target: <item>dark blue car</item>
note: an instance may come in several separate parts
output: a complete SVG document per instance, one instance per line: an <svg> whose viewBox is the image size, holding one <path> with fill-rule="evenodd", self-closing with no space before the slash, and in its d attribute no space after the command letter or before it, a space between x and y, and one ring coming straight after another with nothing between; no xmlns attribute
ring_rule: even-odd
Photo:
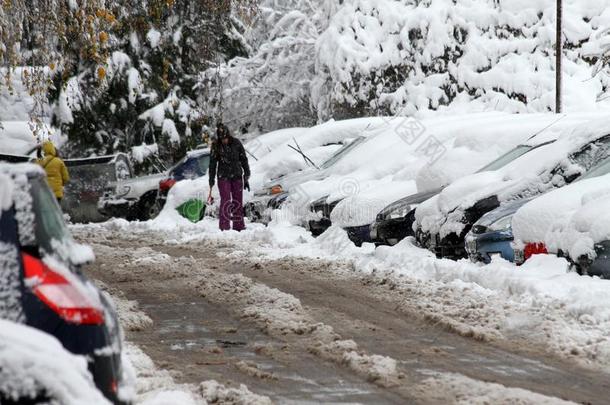
<svg viewBox="0 0 610 405"><path fill-rule="evenodd" d="M465 237L465 245L466 251L471 261L478 262L490 263L494 256L499 256L510 262L514 262L514 252L511 244L513 241L513 236L511 224L513 215L524 205L532 199L521 199L502 205L498 208L482 216L473 226L471 230Z"/></svg>
<svg viewBox="0 0 610 405"><path fill-rule="evenodd" d="M26 164L0 164L0 184L3 188L0 206L0 318L28 325L56 337L69 352L87 357L88 366L97 387L107 398L116 404L123 403L119 398L119 389L123 382L121 362L122 344L118 320L111 304L83 273L78 262L81 258L74 252L79 248L70 236L58 204L47 184L44 172L37 166Z"/></svg>

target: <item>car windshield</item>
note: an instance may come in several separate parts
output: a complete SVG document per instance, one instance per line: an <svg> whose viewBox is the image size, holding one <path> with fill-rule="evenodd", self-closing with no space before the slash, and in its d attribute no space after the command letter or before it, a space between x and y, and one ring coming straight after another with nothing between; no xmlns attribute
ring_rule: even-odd
<svg viewBox="0 0 610 405"><path fill-rule="evenodd" d="M32 208L35 218L35 233L38 246L42 251L50 252L54 251L53 241L60 242L71 240L70 234L65 224L62 213L56 200L49 188L44 178L36 178L31 180L30 193L32 197Z"/></svg>
<svg viewBox="0 0 610 405"><path fill-rule="evenodd" d="M582 180L602 176L610 173L610 158L607 158L595 166L583 176L579 179Z"/></svg>
<svg viewBox="0 0 610 405"><path fill-rule="evenodd" d="M493 171L497 170L501 168L533 149L534 149L534 146L524 145L519 145L482 168L478 170L478 172Z"/></svg>
<svg viewBox="0 0 610 405"><path fill-rule="evenodd" d="M365 137L359 137L355 139L355 140L339 149L338 151L322 164L321 169L326 169L332 166L345 156L348 152L352 150L366 139Z"/></svg>
<svg viewBox="0 0 610 405"><path fill-rule="evenodd" d="M180 179L191 179L203 176L207 173L210 163L210 154L205 154L195 157L187 157L185 161L177 165L173 170L173 176Z"/></svg>

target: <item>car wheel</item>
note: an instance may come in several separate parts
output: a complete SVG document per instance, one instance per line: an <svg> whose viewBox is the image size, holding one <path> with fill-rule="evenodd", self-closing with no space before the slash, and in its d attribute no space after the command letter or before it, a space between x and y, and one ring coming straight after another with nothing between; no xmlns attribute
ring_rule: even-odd
<svg viewBox="0 0 610 405"><path fill-rule="evenodd" d="M161 203L155 198L147 198L142 202L139 212L139 219L144 221L156 218L160 213L162 209Z"/></svg>

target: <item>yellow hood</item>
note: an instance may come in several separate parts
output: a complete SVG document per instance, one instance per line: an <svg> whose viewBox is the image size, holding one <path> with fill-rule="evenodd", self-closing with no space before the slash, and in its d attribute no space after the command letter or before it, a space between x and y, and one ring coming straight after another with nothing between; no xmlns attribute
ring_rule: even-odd
<svg viewBox="0 0 610 405"><path fill-rule="evenodd" d="M43 150L45 156L56 156L56 149L51 141L45 141L42 146L42 152Z"/></svg>

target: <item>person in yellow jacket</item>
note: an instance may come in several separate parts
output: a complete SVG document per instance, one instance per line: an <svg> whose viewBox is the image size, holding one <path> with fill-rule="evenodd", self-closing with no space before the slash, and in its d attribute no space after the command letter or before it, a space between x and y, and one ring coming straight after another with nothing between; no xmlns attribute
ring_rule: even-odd
<svg viewBox="0 0 610 405"><path fill-rule="evenodd" d="M64 186L69 180L69 174L64 161L57 156L57 152L55 147L51 141L45 141L42 146L43 157L36 162L46 171L48 184L59 202L61 201L64 195Z"/></svg>

